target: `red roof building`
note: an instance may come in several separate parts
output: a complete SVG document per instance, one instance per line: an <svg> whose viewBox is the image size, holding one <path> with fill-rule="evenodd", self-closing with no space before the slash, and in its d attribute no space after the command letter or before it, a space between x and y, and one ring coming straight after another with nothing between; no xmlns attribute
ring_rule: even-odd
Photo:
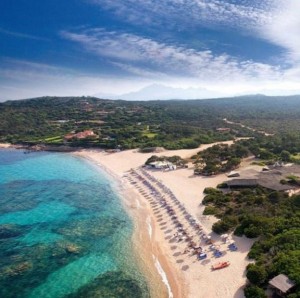
<svg viewBox="0 0 300 298"><path fill-rule="evenodd" d="M65 141L66 140L77 139L84 139L90 137L94 137L97 135L91 130L87 130L85 131L72 134L68 134L64 136Z"/></svg>

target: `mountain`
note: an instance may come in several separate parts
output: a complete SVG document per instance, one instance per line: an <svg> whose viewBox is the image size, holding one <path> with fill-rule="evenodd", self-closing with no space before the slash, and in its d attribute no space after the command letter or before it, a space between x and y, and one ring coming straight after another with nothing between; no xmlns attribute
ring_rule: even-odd
<svg viewBox="0 0 300 298"><path fill-rule="evenodd" d="M215 98L222 97L223 94L212 91L206 89L198 88L176 88L158 84L152 84L141 89L137 91L119 95L106 94L105 98L115 99L132 100L155 100L184 99L202 99ZM104 98L102 93L98 93L93 96Z"/></svg>

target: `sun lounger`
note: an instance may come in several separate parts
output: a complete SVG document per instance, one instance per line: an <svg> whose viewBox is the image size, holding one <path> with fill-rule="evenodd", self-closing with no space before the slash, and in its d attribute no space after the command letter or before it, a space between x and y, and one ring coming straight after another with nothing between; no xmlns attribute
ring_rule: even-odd
<svg viewBox="0 0 300 298"><path fill-rule="evenodd" d="M229 266L230 264L230 262L228 261L224 261L226 262L220 262L216 264L215 264L212 266L212 270L216 270L225 268Z"/></svg>

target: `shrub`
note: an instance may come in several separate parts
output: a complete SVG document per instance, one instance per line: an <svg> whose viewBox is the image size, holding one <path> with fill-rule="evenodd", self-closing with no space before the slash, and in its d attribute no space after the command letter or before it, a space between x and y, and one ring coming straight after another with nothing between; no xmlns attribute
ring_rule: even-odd
<svg viewBox="0 0 300 298"><path fill-rule="evenodd" d="M219 194L223 193L219 190L211 187L208 187L204 189L203 193L206 194Z"/></svg>
<svg viewBox="0 0 300 298"><path fill-rule="evenodd" d="M244 289L244 293L246 298L266 298L267 296L264 291L264 290L260 288L257 286L253 285L249 285Z"/></svg>
<svg viewBox="0 0 300 298"><path fill-rule="evenodd" d="M261 228L258 227L252 224L250 226L244 229L244 233L246 237L250 238L254 238L258 237L261 233Z"/></svg>
<svg viewBox="0 0 300 298"><path fill-rule="evenodd" d="M218 234L222 234L228 232L228 231L233 229L238 223L238 221L237 217L233 216L227 216L222 219L214 224L213 224L212 228L214 232Z"/></svg>
<svg viewBox="0 0 300 298"><path fill-rule="evenodd" d="M211 206L207 206L204 211L203 214L206 215L215 215L217 213L217 209L216 208Z"/></svg>
<svg viewBox="0 0 300 298"><path fill-rule="evenodd" d="M209 204L210 203L214 203L217 199L219 197L213 194L208 194L210 195L206 195L202 201L202 204L205 205Z"/></svg>
<svg viewBox="0 0 300 298"><path fill-rule="evenodd" d="M246 275L248 279L252 284L257 285L262 285L265 281L267 277L267 273L265 269L261 266L259 266L255 264L249 264L247 268L247 273Z"/></svg>
<svg viewBox="0 0 300 298"><path fill-rule="evenodd" d="M296 207L300 208L300 195L297 195L293 197L293 205Z"/></svg>

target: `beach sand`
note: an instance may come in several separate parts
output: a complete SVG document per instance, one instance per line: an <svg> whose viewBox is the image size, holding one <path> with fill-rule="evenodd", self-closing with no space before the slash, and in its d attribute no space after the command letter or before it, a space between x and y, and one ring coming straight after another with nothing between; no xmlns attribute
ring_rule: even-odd
<svg viewBox="0 0 300 298"><path fill-rule="evenodd" d="M235 241L239 251L232 252L227 249L228 243L224 243L220 237L211 232L211 226L216 220L213 216L202 216L204 208L201 203L204 196L203 191L205 187L214 187L228 178L224 174L211 177L193 176L193 168L181 169L166 172L155 170L149 170L139 169L153 153L140 153L136 150L131 150L114 153L107 153L103 151L86 149L78 151L75 155L88 159L94 164L101 167L119 182L125 205L135 222L136 228L133 241L137 244L138 258L150 282L151 297L197 297L201 298L228 297L244 297L243 290L246 281L245 270L248 263L247 254L254 241L245 238L241 238L230 235L230 239ZM180 241L174 236L178 231L170 214L153 193L149 186L155 187L167 205L174 211L177 218L187 232L188 236L193 237L193 241L203 248L207 254L208 258L202 261L197 260L196 255L191 255L193 250L186 252L187 240ZM196 230L189 223L181 209L174 202L170 195L159 187L159 183L168 188L183 206L184 210L194 218L201 225L201 231ZM168 156L178 155L187 158L213 145L209 144L196 149L186 150L167 151L154 154ZM209 246L202 237L203 235L210 236L214 243L223 253L222 258L215 258ZM210 266L220 261L230 261L230 266L222 270L212 271ZM222 142L231 145L232 141Z"/></svg>
<svg viewBox="0 0 300 298"><path fill-rule="evenodd" d="M0 143L0 148L4 149L9 148L13 147L12 146L11 144L7 143Z"/></svg>

